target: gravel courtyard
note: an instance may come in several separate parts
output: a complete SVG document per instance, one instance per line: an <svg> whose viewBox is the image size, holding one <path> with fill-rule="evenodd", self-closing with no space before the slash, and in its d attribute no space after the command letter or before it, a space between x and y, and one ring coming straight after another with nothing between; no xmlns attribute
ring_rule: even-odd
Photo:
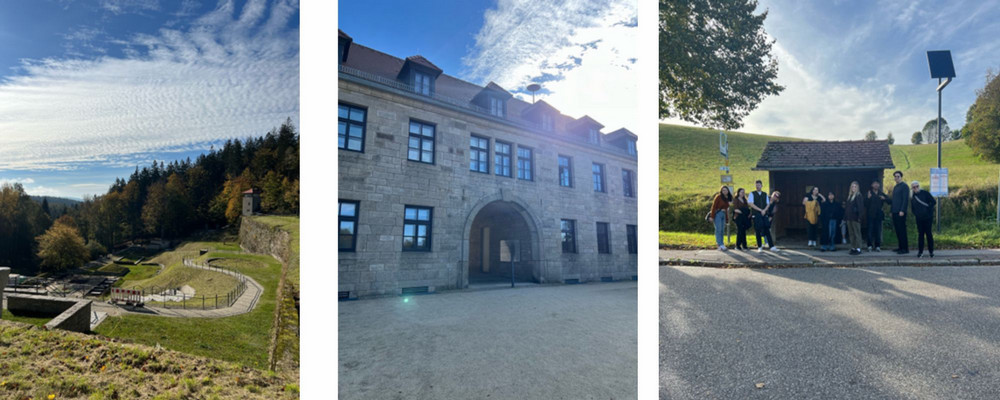
<svg viewBox="0 0 1000 400"><path fill-rule="evenodd" d="M339 303L339 394L341 399L628 399L636 397L637 375L637 282L616 282L475 291L455 291L429 295L373 299Z"/></svg>
<svg viewBox="0 0 1000 400"><path fill-rule="evenodd" d="M1000 267L900 267L761 269L724 269L660 266L660 399L733 399L824 398L887 399L1000 398Z"/></svg>

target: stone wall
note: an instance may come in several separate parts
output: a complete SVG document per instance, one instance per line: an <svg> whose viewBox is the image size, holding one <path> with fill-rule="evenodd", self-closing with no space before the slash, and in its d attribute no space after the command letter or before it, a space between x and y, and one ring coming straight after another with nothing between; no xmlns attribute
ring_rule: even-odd
<svg viewBox="0 0 1000 400"><path fill-rule="evenodd" d="M7 308L13 314L17 314L53 316L52 320L45 325L46 330L58 329L79 332L90 332L92 300L79 300L33 295L13 294L7 296Z"/></svg>
<svg viewBox="0 0 1000 400"><path fill-rule="evenodd" d="M637 274L637 257L627 251L626 224L637 225L637 198L623 196L622 169L637 170L636 158L614 149L553 137L559 133L542 134L412 97L407 94L381 89L346 79L339 80L339 101L367 108L364 152L339 150L339 199L359 201L356 252L339 252L339 292L349 292L350 297L400 294L403 288L426 286L439 289L460 288L468 285L470 230L478 211L493 201L505 202L522 211L530 228L536 230L536 241L524 245L533 259L534 273L539 282L596 281L609 276L616 280L630 279ZM494 153L490 152L490 174L469 171L469 145L471 133L490 139L491 149L496 140L512 143L513 178L493 175ZM403 217L405 205L433 207L431 252L402 252ZM407 160L408 126L411 119L435 124L435 163L428 164ZM534 181L516 179L516 146L530 147L533 151ZM561 249L560 219L576 220L577 253L564 254ZM611 254L597 254L596 222L610 223ZM558 155L572 156L572 187L561 187L558 182ZM591 163L605 164L605 192L595 192L592 187Z"/></svg>
<svg viewBox="0 0 1000 400"><path fill-rule="evenodd" d="M10 271L10 267L0 267L0 310L2 310L2 306L4 303L4 289L7 285L9 277ZM0 312L0 317L2 317L2 312Z"/></svg>
<svg viewBox="0 0 1000 400"><path fill-rule="evenodd" d="M283 263L287 263L290 258L290 234L277 227L256 221L251 217L241 217L241 222L239 235L241 248L245 251L253 253L270 255Z"/></svg>

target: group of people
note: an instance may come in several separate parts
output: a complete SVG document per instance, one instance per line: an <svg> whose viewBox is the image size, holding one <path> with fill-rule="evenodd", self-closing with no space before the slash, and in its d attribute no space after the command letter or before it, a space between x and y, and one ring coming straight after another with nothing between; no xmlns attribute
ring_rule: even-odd
<svg viewBox="0 0 1000 400"><path fill-rule="evenodd" d="M913 180L907 188L901 171L895 171L893 176L896 183L890 196L882 191L880 182L873 182L867 192L863 194L857 181L852 182L846 199L843 203L836 201L836 195L831 191L824 196L818 187L812 187L802 200L807 224L807 246L819 247L821 251L835 251L838 238L838 229L845 243L850 242L850 255L862 254L862 222L867 221L867 251L881 252L882 226L885 218L884 205L890 205L890 212L899 247L894 251L898 254L909 254L906 222L908 209L914 215L918 231L918 257L923 257L925 238L930 258L934 253L932 224L936 200L929 192L921 190L919 182ZM770 230L781 194L776 191L769 196L762 189L762 181L755 182L756 190L748 194L740 187L734 197L724 185L714 199L707 220L714 221L716 241L720 251L728 250L724 243L724 230L730 219L730 207L737 227L736 250L749 250L745 233L752 226L756 234L758 253L766 248L773 251L778 251Z"/></svg>

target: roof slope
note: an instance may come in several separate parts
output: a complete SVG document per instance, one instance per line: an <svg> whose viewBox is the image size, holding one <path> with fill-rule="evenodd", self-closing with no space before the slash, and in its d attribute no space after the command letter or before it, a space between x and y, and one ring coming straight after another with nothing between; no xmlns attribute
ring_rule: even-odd
<svg viewBox="0 0 1000 400"><path fill-rule="evenodd" d="M778 141L768 142L754 170L803 170L876 168L887 169L895 167L892 160L888 142L884 140L872 141L857 140L859 141Z"/></svg>

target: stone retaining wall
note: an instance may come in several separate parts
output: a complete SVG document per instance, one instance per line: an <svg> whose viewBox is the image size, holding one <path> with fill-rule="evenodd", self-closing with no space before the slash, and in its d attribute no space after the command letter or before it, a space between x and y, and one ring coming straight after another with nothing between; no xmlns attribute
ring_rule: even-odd
<svg viewBox="0 0 1000 400"><path fill-rule="evenodd" d="M243 250L251 253L264 254L270 255L283 263L287 263L290 258L290 251L289 246L291 237L289 233L277 227L256 221L252 218L242 217L239 236L240 240L240 245Z"/></svg>
<svg viewBox="0 0 1000 400"><path fill-rule="evenodd" d="M4 289L7 285L9 277L10 272L10 268L6 267L0 267L0 310L2 310L2 306L4 297Z"/></svg>
<svg viewBox="0 0 1000 400"><path fill-rule="evenodd" d="M79 300L33 295L15 294L7 296L7 308L12 314L55 315L53 319L45 325L46 330L58 329L79 332L90 332L92 300Z"/></svg>

